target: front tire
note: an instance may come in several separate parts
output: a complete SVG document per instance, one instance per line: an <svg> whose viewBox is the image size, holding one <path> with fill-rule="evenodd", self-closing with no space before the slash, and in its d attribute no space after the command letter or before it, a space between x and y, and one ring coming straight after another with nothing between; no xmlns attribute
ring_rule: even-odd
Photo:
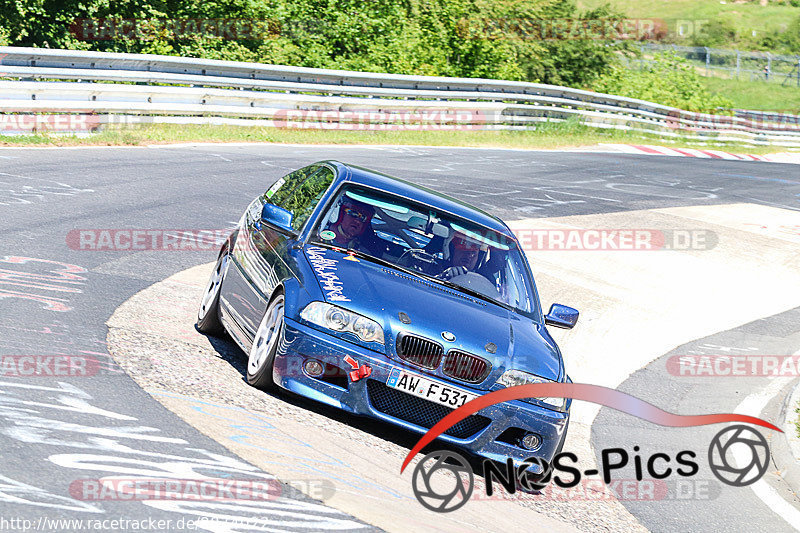
<svg viewBox="0 0 800 533"><path fill-rule="evenodd" d="M284 325L284 311L285 299L283 293L279 293L272 300L269 305L258 329L249 353L247 367L247 382L257 388L264 390L274 389L273 370L275 356Z"/></svg>
<svg viewBox="0 0 800 533"><path fill-rule="evenodd" d="M198 318L196 326L198 330L203 333L215 336L219 336L225 333L224 327L220 319L219 301L222 282L229 266L230 256L226 250L219 258L212 273L198 311Z"/></svg>

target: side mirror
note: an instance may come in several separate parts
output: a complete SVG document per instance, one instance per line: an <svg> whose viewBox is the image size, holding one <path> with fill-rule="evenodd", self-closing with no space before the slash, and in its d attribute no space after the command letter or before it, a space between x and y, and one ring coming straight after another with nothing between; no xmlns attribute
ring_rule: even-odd
<svg viewBox="0 0 800 533"><path fill-rule="evenodd" d="M578 321L579 313L576 309L559 304L552 304L552 305L548 313L545 317L545 324L565 329L572 329Z"/></svg>
<svg viewBox="0 0 800 533"><path fill-rule="evenodd" d="M273 204L268 203L263 206L261 216L260 223L264 223L281 231L294 234L295 232L291 224L292 224L293 214L289 211ZM257 223L257 229L260 229Z"/></svg>

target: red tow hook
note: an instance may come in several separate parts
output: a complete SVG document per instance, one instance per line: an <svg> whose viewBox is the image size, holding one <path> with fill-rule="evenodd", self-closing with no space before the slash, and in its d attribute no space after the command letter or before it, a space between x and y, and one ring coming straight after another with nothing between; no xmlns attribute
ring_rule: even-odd
<svg viewBox="0 0 800 533"><path fill-rule="evenodd" d="M350 378L352 382L355 382L370 375L373 369L365 364L359 366L358 362L348 355L344 357L344 361L350 365L352 369L349 373Z"/></svg>

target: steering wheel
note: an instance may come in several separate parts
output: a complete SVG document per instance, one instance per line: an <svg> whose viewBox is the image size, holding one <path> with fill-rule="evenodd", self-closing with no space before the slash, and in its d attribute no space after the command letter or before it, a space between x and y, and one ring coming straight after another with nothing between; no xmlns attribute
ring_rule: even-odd
<svg viewBox="0 0 800 533"><path fill-rule="evenodd" d="M405 250L398 260L398 263L405 264L404 261L409 262L411 267L420 272L430 274L434 272L439 261L436 256L420 248L410 248Z"/></svg>
<svg viewBox="0 0 800 533"><path fill-rule="evenodd" d="M502 297L494 284L481 274L474 272L468 272L464 274L456 276L450 279L450 282L465 288L473 290L493 299L502 301Z"/></svg>

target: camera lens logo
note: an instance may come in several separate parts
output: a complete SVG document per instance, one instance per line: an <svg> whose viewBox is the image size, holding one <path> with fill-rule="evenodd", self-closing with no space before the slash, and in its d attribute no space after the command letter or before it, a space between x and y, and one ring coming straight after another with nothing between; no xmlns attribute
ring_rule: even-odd
<svg viewBox="0 0 800 533"><path fill-rule="evenodd" d="M415 467L412 480L412 488L416 498L423 506L433 511L442 513L451 512L458 509L467 503L472 494L474 486L474 474L468 462L457 453L439 450L426 455Z"/></svg>
<svg viewBox="0 0 800 533"><path fill-rule="evenodd" d="M708 458L710 467L715 476L724 483L736 487L743 487L751 484L760 479L767 470L769 457L769 450L767 442L763 435L744 425L734 425L723 430L715 435L709 447Z"/></svg>
<svg viewBox="0 0 800 533"><path fill-rule="evenodd" d="M542 458L536 457L532 457L525 460L517 469L517 473L518 488L526 492L540 491L547 487L551 480L554 470L552 464ZM534 466L538 466L539 474L533 474L528 470Z"/></svg>

